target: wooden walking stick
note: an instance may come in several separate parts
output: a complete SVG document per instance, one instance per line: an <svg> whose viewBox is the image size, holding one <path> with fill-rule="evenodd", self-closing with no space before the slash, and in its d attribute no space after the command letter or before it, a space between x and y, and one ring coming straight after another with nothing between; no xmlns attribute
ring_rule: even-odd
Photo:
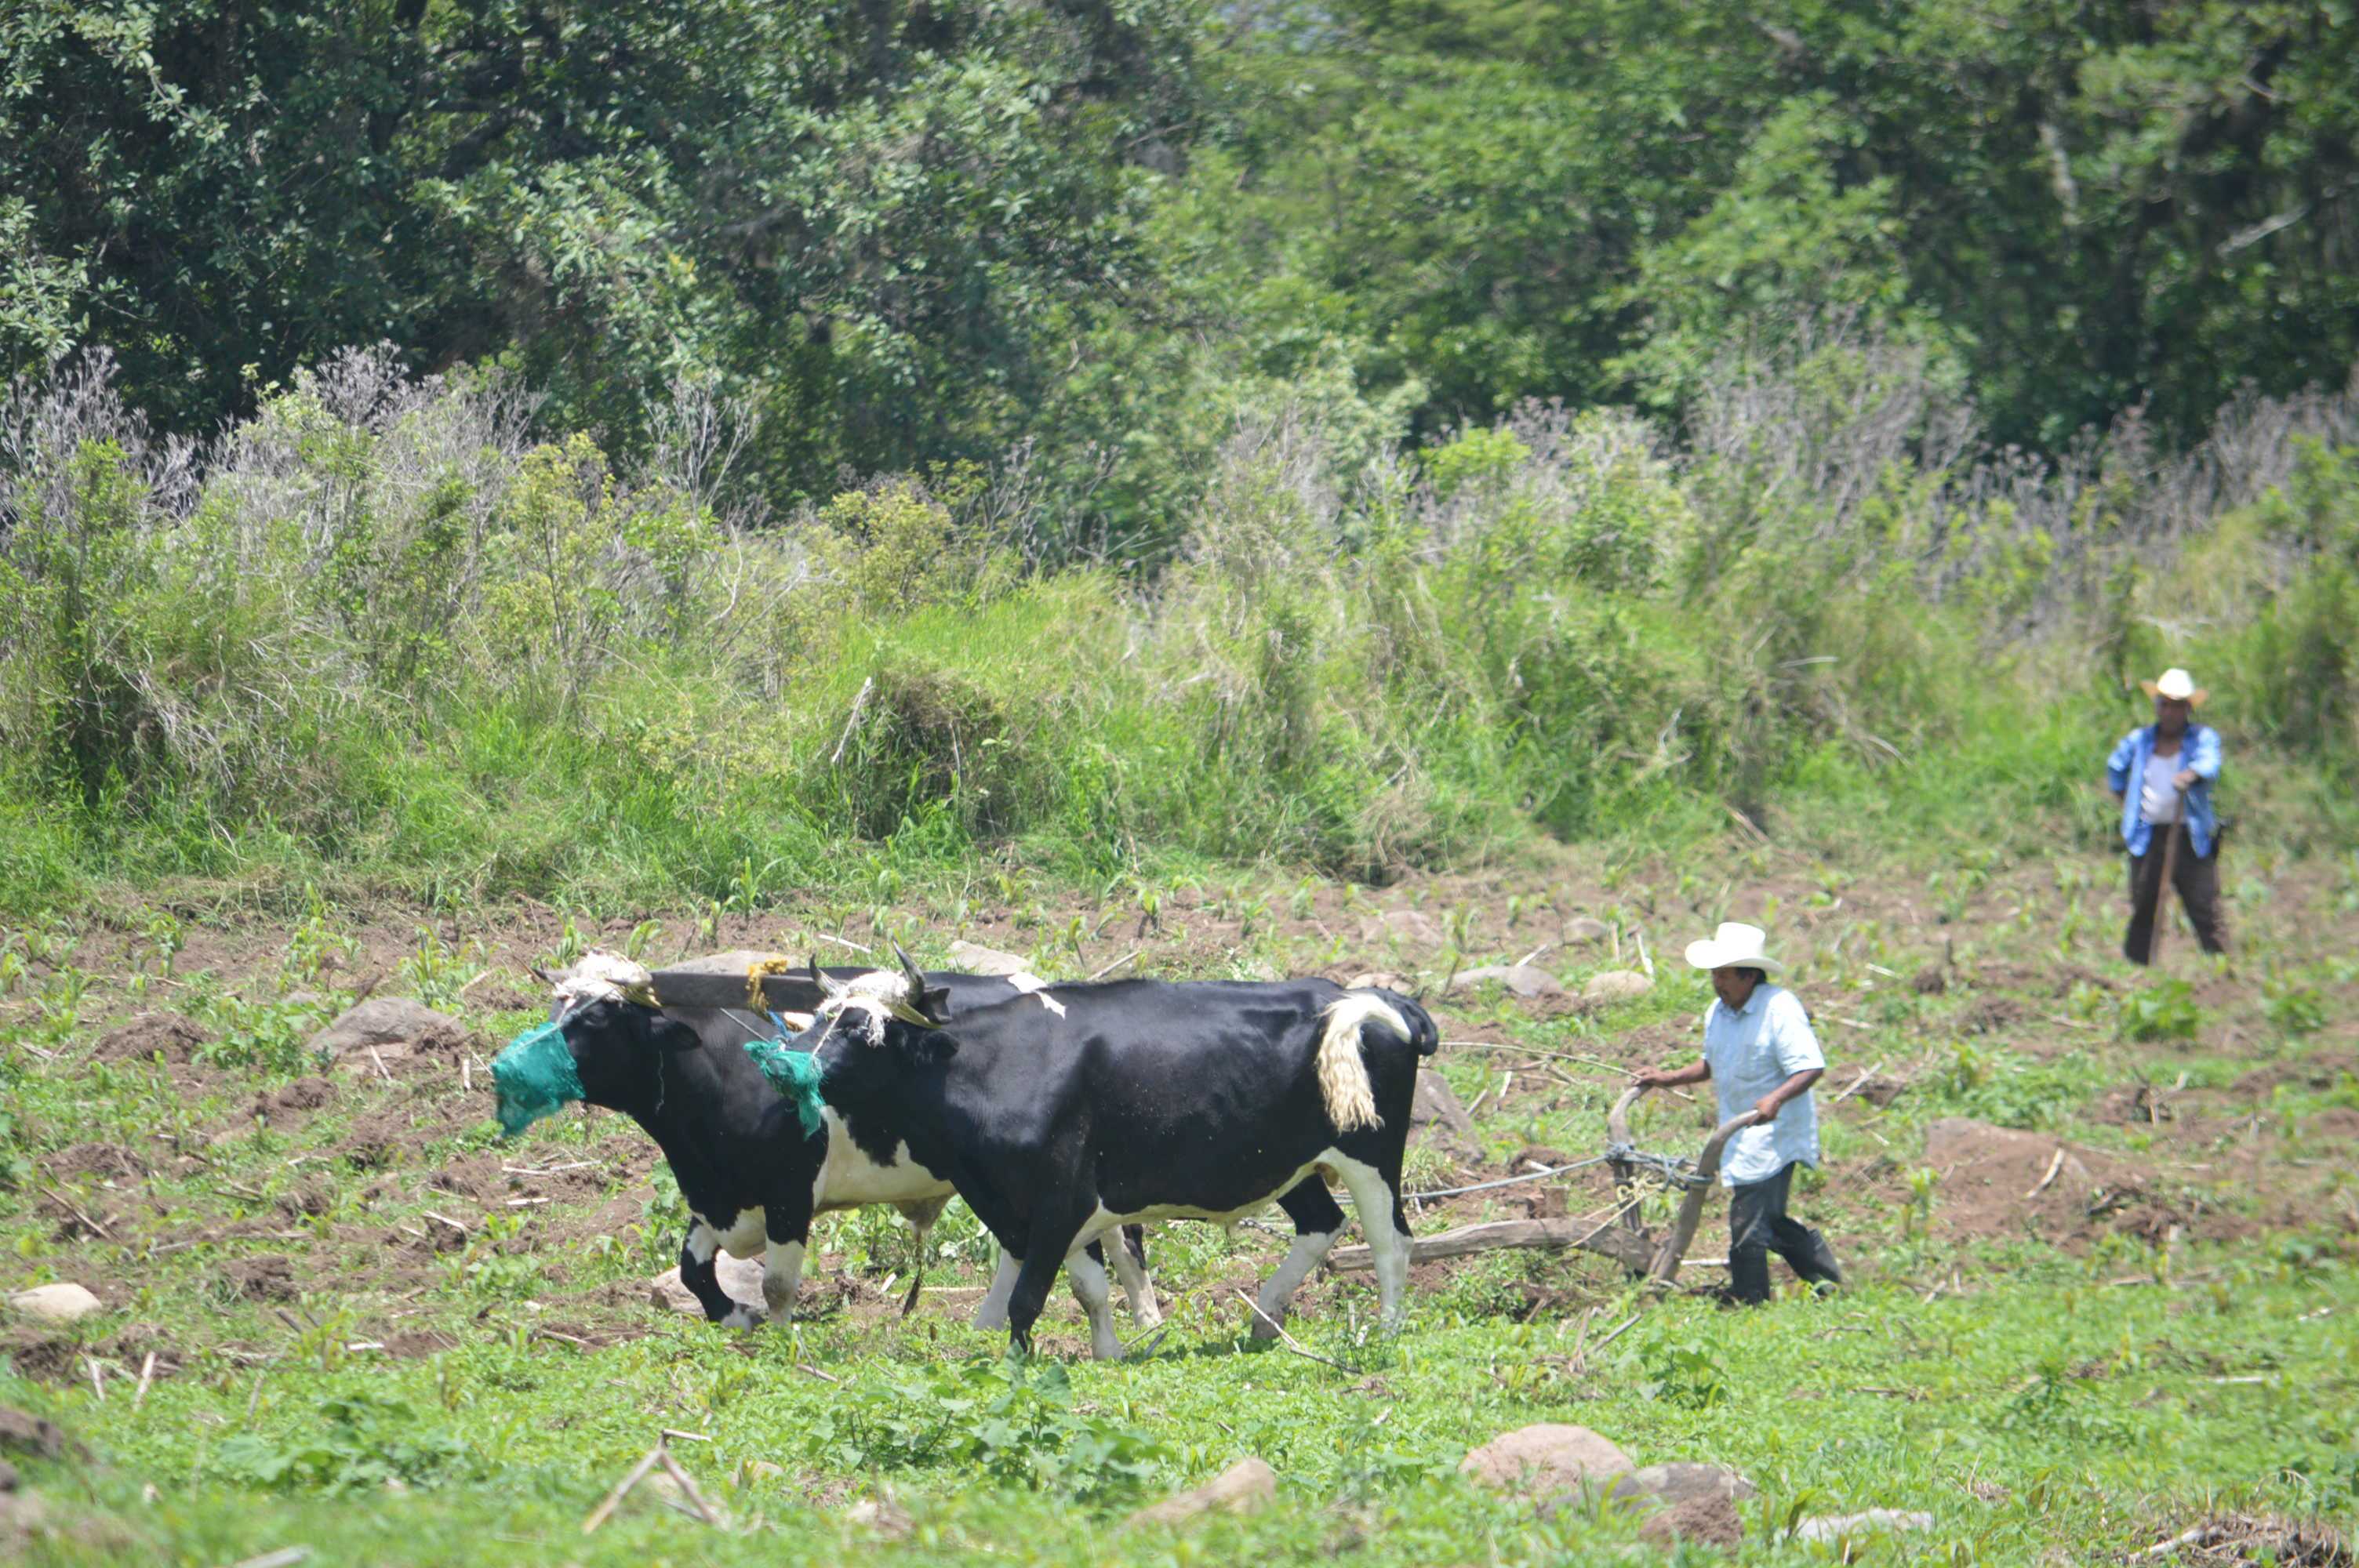
<svg viewBox="0 0 2359 1568"><path fill-rule="evenodd" d="M2172 889L2175 868L2175 852L2185 816L2185 795L2174 784L2174 793L2178 809L2167 833L2155 897L2154 910L2147 963L2150 968L2158 956L2167 914L2167 901Z"/></svg>

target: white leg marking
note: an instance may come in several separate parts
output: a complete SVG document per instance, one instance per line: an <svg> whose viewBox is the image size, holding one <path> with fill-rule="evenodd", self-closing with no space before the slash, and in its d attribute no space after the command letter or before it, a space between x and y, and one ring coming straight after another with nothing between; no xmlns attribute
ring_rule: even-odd
<svg viewBox="0 0 2359 1568"><path fill-rule="evenodd" d="M1078 1246L1064 1260L1072 1292L1082 1306L1090 1321L1093 1358L1101 1360L1119 1359L1124 1353L1114 1328L1111 1304L1111 1289L1105 1270Z"/></svg>
<svg viewBox="0 0 2359 1568"><path fill-rule="evenodd" d="M753 1308L739 1303L722 1321L722 1326L736 1329L748 1330L763 1326L767 1320L762 1309Z"/></svg>
<svg viewBox="0 0 2359 1568"><path fill-rule="evenodd" d="M972 1327L987 1332L1004 1331L1006 1327L1009 1300L1020 1265L1019 1260L1001 1247L996 1270L993 1281L972 1320Z"/></svg>
<svg viewBox="0 0 2359 1568"><path fill-rule="evenodd" d="M1256 1315L1251 1325L1251 1334L1254 1338L1275 1339L1278 1334L1271 1320L1282 1325L1288 1314L1292 1295L1333 1245L1340 1231L1297 1234L1285 1259L1259 1293L1257 1303L1263 1315Z"/></svg>
<svg viewBox="0 0 2359 1568"><path fill-rule="evenodd" d="M1321 1161L1336 1171L1352 1195L1357 1218L1369 1247L1379 1290L1383 1332L1398 1333L1405 1321L1409 1249L1391 1223L1395 1195L1374 1166L1335 1154L1332 1150Z"/></svg>
<svg viewBox="0 0 2359 1568"><path fill-rule="evenodd" d="M764 1295L770 1317L783 1327L790 1324L806 1249L803 1243L772 1241L767 1244L763 1285Z"/></svg>
<svg viewBox="0 0 2359 1568"><path fill-rule="evenodd" d="M701 1217L691 1216L692 1225L688 1236L686 1245L691 1258L700 1266L711 1263L720 1248L720 1233Z"/></svg>
<svg viewBox="0 0 2359 1568"><path fill-rule="evenodd" d="M1152 1328L1163 1321L1148 1274L1129 1249L1127 1238L1118 1229L1107 1235L1106 1246L1113 1261L1114 1272L1129 1304L1135 1322L1142 1328Z"/></svg>

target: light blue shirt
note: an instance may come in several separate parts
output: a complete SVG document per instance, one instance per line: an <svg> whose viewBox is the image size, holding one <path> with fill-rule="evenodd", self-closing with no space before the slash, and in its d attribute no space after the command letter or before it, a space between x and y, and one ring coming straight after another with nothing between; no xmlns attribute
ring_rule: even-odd
<svg viewBox="0 0 2359 1568"><path fill-rule="evenodd" d="M2180 741L2180 767L2192 770L2199 777L2183 797L2190 844L2199 860L2212 855L2216 824L2210 792L2222 766L2222 747L2217 730L2190 721ZM2155 748L2155 726L2147 725L2129 732L2114 748L2107 762L2108 788L2125 796L2122 833L2130 855L2146 854L2153 825L2143 819L2141 782Z"/></svg>
<svg viewBox="0 0 2359 1568"><path fill-rule="evenodd" d="M1757 985L1743 1009L1732 1011L1715 998L1705 1016L1703 1054L1717 1092L1719 1120L1723 1123L1754 1108L1758 1100L1799 1072L1825 1067L1824 1058L1801 1002L1789 990L1767 982ZM1774 1124L1749 1126L1734 1134L1723 1149L1720 1178L1723 1185L1751 1184L1773 1177L1787 1164L1798 1160L1816 1166L1820 1160L1820 1141L1814 1094L1807 1091L1784 1106Z"/></svg>

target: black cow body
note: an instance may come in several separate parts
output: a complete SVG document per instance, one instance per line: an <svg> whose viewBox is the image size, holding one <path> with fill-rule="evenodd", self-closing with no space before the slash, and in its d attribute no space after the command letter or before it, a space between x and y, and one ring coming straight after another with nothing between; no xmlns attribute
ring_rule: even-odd
<svg viewBox="0 0 2359 1568"><path fill-rule="evenodd" d="M1263 1293L1256 1332L1272 1333L1291 1292L1333 1242L1343 1217L1323 1184L1331 1176L1349 1187L1374 1255L1387 1328L1399 1325L1408 1254L1398 1184L1419 1060L1439 1045L1433 1022L1415 1001L1389 991L1348 992L1326 980L1252 983L1124 981L1054 988L1059 1011L1032 998L962 1011L912 975L901 993L908 1005L887 1011L855 996L803 1037L821 1053L826 1099L873 1158L890 1149L948 1178L1010 1253L1023 1260L1008 1306L1012 1337L1024 1348L1060 1259L1093 1318L1095 1353L1109 1356L1104 1275L1078 1249L1116 1225L1176 1217L1233 1221L1281 1199L1298 1226L1295 1246Z"/></svg>
<svg viewBox="0 0 2359 1568"><path fill-rule="evenodd" d="M604 998L566 1008L560 997L560 1021L588 1100L633 1118L661 1148L687 1202L691 1219L680 1250L680 1279L712 1321L741 1327L757 1326L766 1317L733 1300L719 1283L715 1260L721 1250L744 1258L763 1251L767 1316L789 1319L813 1217L820 1213L881 1203L897 1206L916 1230L919 1245L952 1195L951 1184L888 1144L872 1153L832 1114L807 1134L792 1100L776 1088L743 1048L748 1040L771 1034L766 1019L735 1009L667 1010ZM1020 995L1006 980L985 977L935 976L932 983L979 1006ZM1138 1253L1127 1249L1117 1265L1136 1315L1145 1324L1159 1321ZM981 1326L997 1327L1020 1260L1004 1255L998 1280L977 1318Z"/></svg>

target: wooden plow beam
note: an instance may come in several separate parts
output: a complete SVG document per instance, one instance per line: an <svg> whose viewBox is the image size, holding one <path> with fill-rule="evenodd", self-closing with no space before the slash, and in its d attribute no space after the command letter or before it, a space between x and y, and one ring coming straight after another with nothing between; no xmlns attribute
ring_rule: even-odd
<svg viewBox="0 0 2359 1568"><path fill-rule="evenodd" d="M1658 1237L1637 1217L1640 1173L1668 1163L1643 1156L1629 1141L1627 1113L1645 1089L1634 1085L1620 1097L1608 1113L1609 1146L1606 1158L1615 1180L1615 1209L1602 1221L1593 1217L1515 1220L1472 1225L1410 1240L1410 1262L1414 1264L1506 1248L1588 1250L1614 1260L1658 1292L1670 1288L1700 1223L1706 1194L1717 1182L1723 1152L1731 1136L1760 1119L1751 1109L1721 1124L1708 1139L1693 1170L1680 1180L1683 1197L1671 1225ZM1373 1268L1371 1249L1359 1245L1332 1249L1325 1261L1331 1269L1350 1272Z"/></svg>

